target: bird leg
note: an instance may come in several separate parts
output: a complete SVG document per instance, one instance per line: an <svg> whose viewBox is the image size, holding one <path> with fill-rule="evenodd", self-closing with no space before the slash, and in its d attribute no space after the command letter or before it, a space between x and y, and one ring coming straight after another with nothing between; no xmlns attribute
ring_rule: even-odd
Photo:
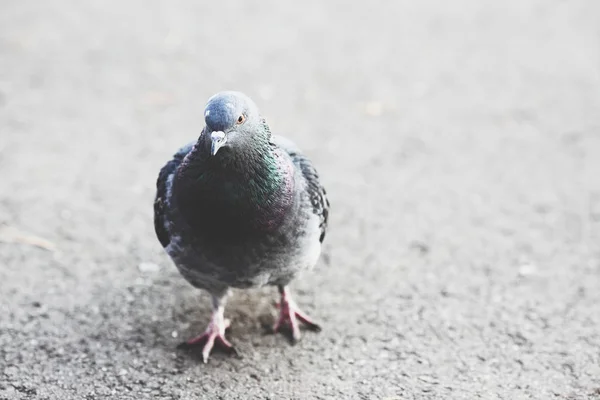
<svg viewBox="0 0 600 400"><path fill-rule="evenodd" d="M303 312L298 307L292 299L289 289L285 286L278 286L281 297L279 304L280 311L280 315L278 320L273 327L273 331L276 332L280 331L283 325L288 325L291 330L293 344L300 339L300 332L299 321L306 325L309 329L318 332L322 328Z"/></svg>
<svg viewBox="0 0 600 400"><path fill-rule="evenodd" d="M187 341L187 345L196 345L200 343L204 343L202 353L203 362L206 363L213 348L215 343L231 352L237 352L233 346L225 337L225 331L230 325L230 320L224 318L225 295L219 296L213 296L212 300L213 306L213 310L211 319L204 333Z"/></svg>

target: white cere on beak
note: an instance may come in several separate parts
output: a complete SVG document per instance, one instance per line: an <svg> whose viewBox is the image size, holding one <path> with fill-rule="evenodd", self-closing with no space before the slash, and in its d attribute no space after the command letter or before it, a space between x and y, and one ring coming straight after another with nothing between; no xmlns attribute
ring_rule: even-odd
<svg viewBox="0 0 600 400"><path fill-rule="evenodd" d="M223 131L213 131L211 134L211 154L212 156L216 155L219 149L227 142L225 134Z"/></svg>

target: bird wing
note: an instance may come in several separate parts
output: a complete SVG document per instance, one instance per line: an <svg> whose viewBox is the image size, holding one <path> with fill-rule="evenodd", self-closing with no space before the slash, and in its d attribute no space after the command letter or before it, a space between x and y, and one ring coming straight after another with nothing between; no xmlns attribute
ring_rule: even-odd
<svg viewBox="0 0 600 400"><path fill-rule="evenodd" d="M166 215L170 181L169 183L169 179L175 172L185 157L192 149L195 142L191 142L177 151L174 155L172 159L167 162L161 169L156 183L157 190L154 205L154 226L157 237L163 247L167 247L170 242L170 235L166 227L167 219Z"/></svg>
<svg viewBox="0 0 600 400"><path fill-rule="evenodd" d="M292 141L281 136L272 135L272 142L277 146L287 152L295 165L301 172L307 183L307 189L314 214L319 217L319 227L321 232L319 240L322 243L325 237L328 221L329 210L330 204L327 197L325 188L321 185L317 171L313 164L300 150Z"/></svg>

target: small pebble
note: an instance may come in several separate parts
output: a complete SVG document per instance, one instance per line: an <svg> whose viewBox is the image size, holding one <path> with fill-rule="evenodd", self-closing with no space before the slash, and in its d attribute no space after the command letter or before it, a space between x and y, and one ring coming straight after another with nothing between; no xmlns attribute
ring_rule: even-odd
<svg viewBox="0 0 600 400"><path fill-rule="evenodd" d="M537 272L537 268L534 264L527 263L522 265L519 268L519 273L518 271L519 276L524 277L533 275Z"/></svg>
<svg viewBox="0 0 600 400"><path fill-rule="evenodd" d="M149 272L155 272L159 270L160 270L160 268L157 264L149 262L143 262L138 265L138 267L139 271L144 273Z"/></svg>
<svg viewBox="0 0 600 400"><path fill-rule="evenodd" d="M381 102L373 101L365 104L364 109L365 113L370 116L377 117L382 115L383 111L383 105Z"/></svg>

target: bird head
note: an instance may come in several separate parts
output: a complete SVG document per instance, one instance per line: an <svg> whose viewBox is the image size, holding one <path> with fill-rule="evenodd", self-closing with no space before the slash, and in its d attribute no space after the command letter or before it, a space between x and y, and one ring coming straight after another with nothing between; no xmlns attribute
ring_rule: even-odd
<svg viewBox="0 0 600 400"><path fill-rule="evenodd" d="M216 94L209 99L205 108L204 115L206 127L204 133L209 136L211 156L215 156L220 149L231 147L235 147L238 143L252 139L252 136L262 131L260 128L264 123L260 116L257 106L249 97L242 93L233 91L225 91Z"/></svg>

